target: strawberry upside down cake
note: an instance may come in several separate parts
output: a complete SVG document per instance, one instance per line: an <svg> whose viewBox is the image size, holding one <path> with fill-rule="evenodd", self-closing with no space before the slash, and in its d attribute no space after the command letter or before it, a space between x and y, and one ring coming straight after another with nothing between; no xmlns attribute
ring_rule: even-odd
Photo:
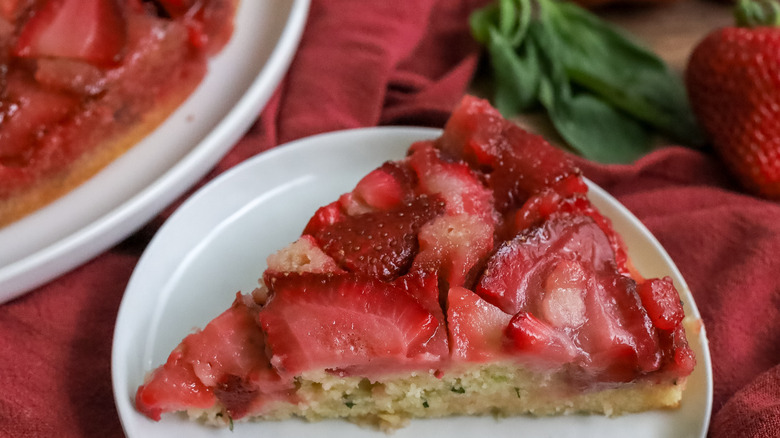
<svg viewBox="0 0 780 438"><path fill-rule="evenodd" d="M297 240L269 257L257 290L238 295L231 307L200 330L186 337L136 391L136 408L155 421L168 412L181 411L208 423L232 425L234 420L302 417L311 420L338 417L391 429L404 425L409 418L457 415L548 415L581 412L611 415L677 406L696 359L687 341L682 303L670 278L643 279L632 266L620 237L588 199L586 182L566 154L506 120L485 101L468 96L456 108L440 138L412 144L405 158L387 162L363 177L352 190L316 211Z"/></svg>
<svg viewBox="0 0 780 438"><path fill-rule="evenodd" d="M236 0L96 0L87 2L76 0L0 0L0 226L7 224L54 200L90 177L150 132L191 94L206 73L208 57L221 49L231 37Z"/></svg>

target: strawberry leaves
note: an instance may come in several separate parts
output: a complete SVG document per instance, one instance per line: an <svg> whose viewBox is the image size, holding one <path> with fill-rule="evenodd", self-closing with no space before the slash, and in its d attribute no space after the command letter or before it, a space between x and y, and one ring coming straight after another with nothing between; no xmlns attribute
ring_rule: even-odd
<svg viewBox="0 0 780 438"><path fill-rule="evenodd" d="M738 27L747 27L752 28L762 26L767 26L776 27L780 26L780 5L776 1L768 0L763 1L751 0L739 0L734 10L734 14L735 22Z"/></svg>
<svg viewBox="0 0 780 438"><path fill-rule="evenodd" d="M559 133L573 149L585 157L603 162L630 162L650 150L654 130L686 144L695 145L701 144L701 136L687 101L682 81L653 53L630 40L616 28L574 4L549 0L500 0L494 4L475 12L470 18L474 37L485 46L490 60L496 106L506 117L542 106Z"/></svg>

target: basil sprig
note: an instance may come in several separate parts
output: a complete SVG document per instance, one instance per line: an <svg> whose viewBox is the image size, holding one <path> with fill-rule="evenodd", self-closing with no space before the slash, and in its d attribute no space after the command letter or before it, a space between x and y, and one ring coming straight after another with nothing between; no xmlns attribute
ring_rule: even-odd
<svg viewBox="0 0 780 438"><path fill-rule="evenodd" d="M630 162L651 150L654 131L660 132L675 141L690 145L701 145L702 136L689 105L681 78L673 73L658 56L630 39L617 28L575 4L553 0L500 0L473 13L469 19L474 38L484 45L489 56L494 88L493 103L506 117L542 106L562 138L576 151L588 158L603 162Z"/></svg>

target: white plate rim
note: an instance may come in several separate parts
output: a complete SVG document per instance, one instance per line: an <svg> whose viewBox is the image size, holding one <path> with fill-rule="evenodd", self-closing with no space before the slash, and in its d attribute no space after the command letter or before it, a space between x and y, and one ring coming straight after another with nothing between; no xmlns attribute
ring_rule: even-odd
<svg viewBox="0 0 780 438"><path fill-rule="evenodd" d="M240 138L266 104L289 67L301 38L308 14L310 0L274 0L269 7L276 8L275 13L285 12L284 24L274 47L260 71L228 112L223 115L217 125L184 156L152 182L97 218L84 223L74 232L53 237L44 247L19 255L19 259L0 267L0 305L16 298L82 264L123 239L139 228L203 177ZM28 217L46 215L48 206L31 215L0 229L0 237L23 230ZM167 118L187 118L186 109L181 108ZM235 32L249 33L254 30L236 27ZM244 0L239 3L239 13L243 4L255 0ZM68 194L56 202L68 202ZM167 121L147 137L164 128ZM100 173L109 172L113 163Z"/></svg>
<svg viewBox="0 0 780 438"><path fill-rule="evenodd" d="M142 352L129 350L129 338L150 327L148 319L154 311L154 305L147 300L154 292L143 292L145 276L172 241L176 241L186 235L200 232L191 230L176 230L185 222L192 226L188 216L190 212L213 200L220 190L232 180L260 165L269 165L284 155L304 154L312 148L321 147L320 143L346 143L393 137L406 140L434 138L442 132L436 129L404 127L376 127L338 131L309 137L283 145L252 158L221 175L188 199L167 221L152 240L132 276L120 308L115 329L115 335L112 352L112 380L117 408L125 431L130 438L144 436L136 433L137 421L148 421L133 409L129 387L140 382L128 382L128 358L142 354L147 359L150 354L148 349ZM668 264L669 274L675 281L681 293L688 315L700 319L700 313L681 274L669 256L643 224L625 207L591 181L587 181L595 203L609 217L615 214L624 215L632 224L635 231L653 243L653 251ZM696 343L698 366L694 374L701 373L703 391L700 395L706 402L700 417L696 418L697 428L691 436L706 438L710 419L713 387L711 361L706 332L703 327ZM230 225L231 217L239 213L242 207L236 203L233 210L204 219L205 223L201 228L212 229ZM188 247L180 251L178 260L171 261L173 266L190 256L207 237L195 238L183 237ZM204 429L203 436L223 436L224 430ZM144 321L132 321L140 313L132 308L139 305L143 307ZM383 436L383 434L369 435L375 431L359 429L354 436ZM227 436L243 436L238 429ZM170 267L163 266L158 268L170 273ZM629 248L630 256L635 257L635 249ZM148 371L152 365L150 359L145 366ZM376 165L382 164L379 158Z"/></svg>

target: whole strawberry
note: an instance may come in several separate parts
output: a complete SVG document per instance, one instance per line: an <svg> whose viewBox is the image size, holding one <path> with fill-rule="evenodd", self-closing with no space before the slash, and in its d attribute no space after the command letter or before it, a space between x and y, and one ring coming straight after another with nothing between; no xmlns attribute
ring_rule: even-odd
<svg viewBox="0 0 780 438"><path fill-rule="evenodd" d="M768 2L758 3L753 0L741 0L736 9L737 26L719 29L706 36L695 48L689 60L685 74L685 80L692 108L719 155L746 188L755 193L766 197L780 199L780 26L780 6Z"/></svg>

